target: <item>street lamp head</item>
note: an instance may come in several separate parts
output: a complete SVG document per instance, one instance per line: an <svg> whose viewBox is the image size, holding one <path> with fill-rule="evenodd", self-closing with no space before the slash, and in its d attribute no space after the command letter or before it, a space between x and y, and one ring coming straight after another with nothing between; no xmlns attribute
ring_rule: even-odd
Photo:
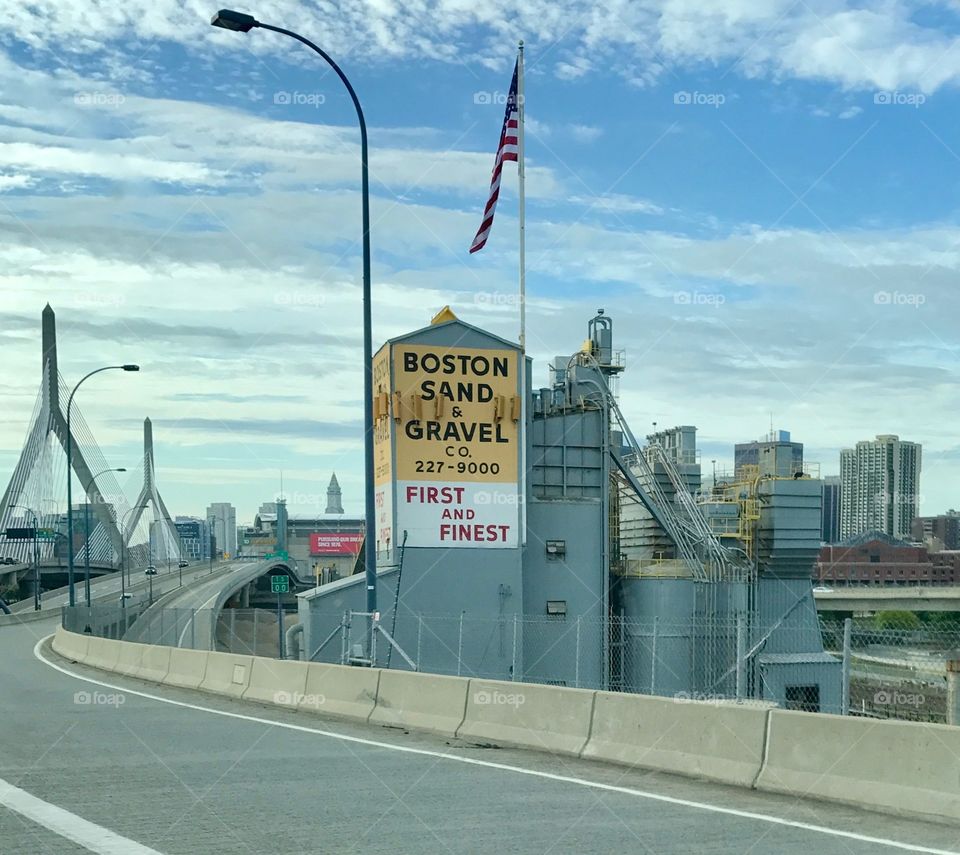
<svg viewBox="0 0 960 855"><path fill-rule="evenodd" d="M246 32L259 25L255 18L248 14L225 9L219 11L211 20L211 25L233 31Z"/></svg>
<svg viewBox="0 0 960 855"><path fill-rule="evenodd" d="M140 370L139 365L133 364L125 364L121 366L122 370L130 372L136 372Z"/></svg>
<svg viewBox="0 0 960 855"><path fill-rule="evenodd" d="M125 468L120 467L122 468L117 468L114 470L113 471L121 473L124 473L128 470Z"/></svg>

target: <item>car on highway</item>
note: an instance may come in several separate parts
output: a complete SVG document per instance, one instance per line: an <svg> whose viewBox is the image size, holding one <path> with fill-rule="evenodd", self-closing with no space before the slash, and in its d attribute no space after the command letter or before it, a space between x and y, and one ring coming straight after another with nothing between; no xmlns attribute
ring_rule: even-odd
<svg viewBox="0 0 960 855"><path fill-rule="evenodd" d="M156 566L150 564L145 570L145 575L150 576L155 576L158 572Z"/></svg>
<svg viewBox="0 0 960 855"><path fill-rule="evenodd" d="M183 560L182 560L178 562L178 568L184 568L188 566L188 562Z"/></svg>
<svg viewBox="0 0 960 855"><path fill-rule="evenodd" d="M17 559L8 556L2 559L2 563L6 565L12 565L18 563Z"/></svg>

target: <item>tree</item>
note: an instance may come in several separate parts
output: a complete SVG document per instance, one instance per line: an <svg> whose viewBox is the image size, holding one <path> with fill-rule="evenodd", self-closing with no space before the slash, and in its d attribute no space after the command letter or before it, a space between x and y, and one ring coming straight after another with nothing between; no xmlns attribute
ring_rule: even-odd
<svg viewBox="0 0 960 855"><path fill-rule="evenodd" d="M877 629L892 630L903 630L908 631L922 629L922 623L918 615L913 612L907 611L895 611L885 611L876 613L874 617L874 623Z"/></svg>

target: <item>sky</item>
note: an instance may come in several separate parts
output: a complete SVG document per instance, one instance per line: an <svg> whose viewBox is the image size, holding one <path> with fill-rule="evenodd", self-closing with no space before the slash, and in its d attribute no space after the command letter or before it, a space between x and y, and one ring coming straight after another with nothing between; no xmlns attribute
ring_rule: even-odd
<svg viewBox="0 0 960 855"><path fill-rule="evenodd" d="M620 403L636 435L679 423L696 425L704 470L732 467L733 444L786 428L824 475L838 473L840 449L888 432L922 443L921 510L929 515L960 505L958 274L960 266L960 1L722 0L549 0L466 2L462 0L266 0L243 10L314 39L340 62L359 94L369 127L375 344L425 325L447 303L464 321L517 340L517 170L508 164L493 234L482 253L467 254L485 202L518 40L525 41L528 339L536 385L545 385L548 359L577 350L598 307L614 319L615 348L625 351ZM230 501L244 522L283 485L292 514L322 513L330 474L336 471L347 513L362 514L362 368L359 143L355 114L339 80L307 48L267 30L236 34L209 27L213 7L194 0L157 0L147 6L92 0L38 0L6 11L0 41L0 477L6 482L22 447L40 378L39 314L48 301L57 312L60 370L69 385L100 364L137 362L140 374L109 372L86 383L76 400L111 465L131 468L126 489L138 493L143 417L153 420L158 485L172 514L201 514L211 501Z"/></svg>

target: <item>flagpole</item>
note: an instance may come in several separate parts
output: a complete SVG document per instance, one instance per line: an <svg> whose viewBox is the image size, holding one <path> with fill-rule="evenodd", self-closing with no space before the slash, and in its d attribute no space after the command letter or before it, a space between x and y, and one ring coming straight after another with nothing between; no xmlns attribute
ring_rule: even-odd
<svg viewBox="0 0 960 855"><path fill-rule="evenodd" d="M518 184L519 206L519 300L520 326L519 340L520 348L520 423L519 428L520 446L519 450L521 473L521 497L519 518L521 547L526 544L527 458L526 444L527 440L526 337L525 278L525 143L524 52L524 45L521 39L518 45L517 76L518 125Z"/></svg>

